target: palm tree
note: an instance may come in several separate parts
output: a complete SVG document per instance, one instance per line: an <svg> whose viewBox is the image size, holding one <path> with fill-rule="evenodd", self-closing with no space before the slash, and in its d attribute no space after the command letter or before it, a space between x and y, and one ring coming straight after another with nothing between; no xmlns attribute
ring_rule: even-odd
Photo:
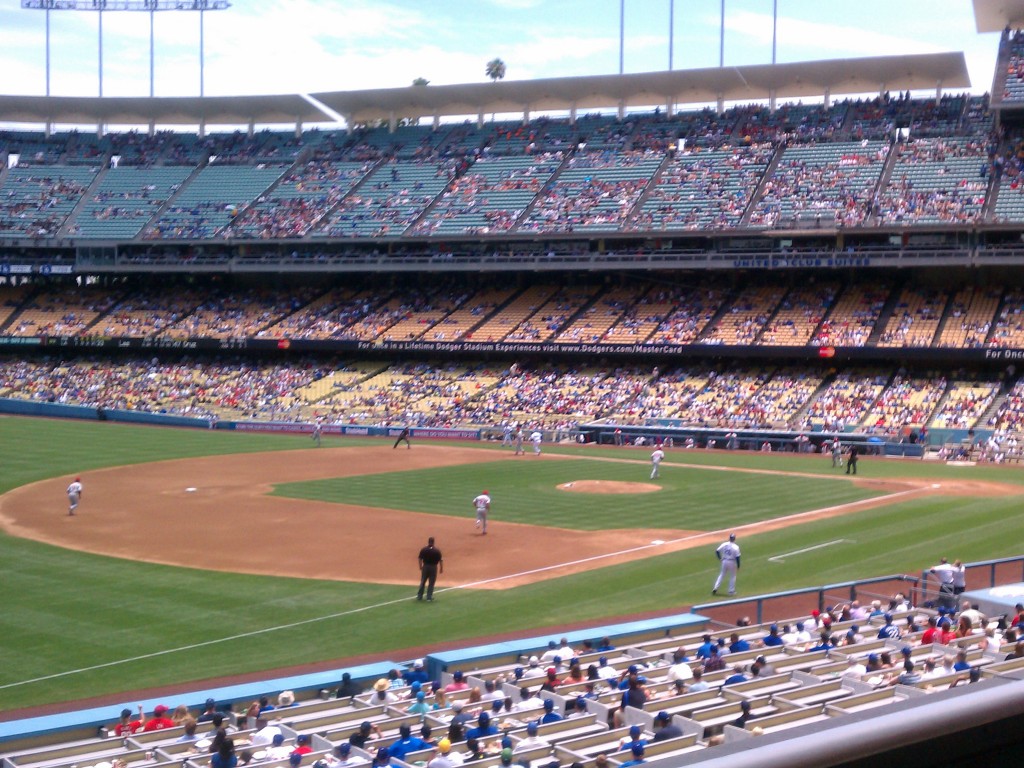
<svg viewBox="0 0 1024 768"><path fill-rule="evenodd" d="M412 82L412 86L425 86L429 85L429 80L422 77L416 77Z"/></svg>
<svg viewBox="0 0 1024 768"><path fill-rule="evenodd" d="M486 64L485 73L493 82L504 79L506 72L506 64L499 58L494 58Z"/></svg>

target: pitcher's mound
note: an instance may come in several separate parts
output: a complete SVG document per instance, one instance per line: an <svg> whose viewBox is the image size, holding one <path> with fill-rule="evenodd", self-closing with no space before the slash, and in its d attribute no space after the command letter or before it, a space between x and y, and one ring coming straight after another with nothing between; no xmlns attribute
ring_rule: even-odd
<svg viewBox="0 0 1024 768"><path fill-rule="evenodd" d="M630 494L655 492L662 489L659 485L648 483L614 481L594 480L581 480L561 484L556 487L564 491L599 494Z"/></svg>

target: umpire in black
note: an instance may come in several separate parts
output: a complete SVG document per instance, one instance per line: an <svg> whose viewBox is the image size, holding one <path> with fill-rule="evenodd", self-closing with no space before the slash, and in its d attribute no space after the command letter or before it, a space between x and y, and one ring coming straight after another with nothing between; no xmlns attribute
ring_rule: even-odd
<svg viewBox="0 0 1024 768"><path fill-rule="evenodd" d="M426 601L433 601L433 592L438 574L443 572L443 559L441 551L436 547L434 537L429 537L427 545L419 551L419 565L421 572L421 577L417 600L423 600L426 586Z"/></svg>

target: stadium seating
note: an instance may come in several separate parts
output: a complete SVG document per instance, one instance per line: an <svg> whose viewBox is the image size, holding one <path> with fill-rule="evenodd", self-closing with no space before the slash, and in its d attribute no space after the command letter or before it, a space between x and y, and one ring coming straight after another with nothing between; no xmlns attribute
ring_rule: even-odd
<svg viewBox="0 0 1024 768"><path fill-rule="evenodd" d="M70 214L93 182L98 171L97 167L32 165L10 168L0 185L0 234L33 238L42 237L56 237Z"/></svg>
<svg viewBox="0 0 1024 768"><path fill-rule="evenodd" d="M195 168L187 166L168 166L149 168L128 166L108 169L75 220L68 234L82 238L97 238L114 240L134 238L158 211L163 204L178 190Z"/></svg>

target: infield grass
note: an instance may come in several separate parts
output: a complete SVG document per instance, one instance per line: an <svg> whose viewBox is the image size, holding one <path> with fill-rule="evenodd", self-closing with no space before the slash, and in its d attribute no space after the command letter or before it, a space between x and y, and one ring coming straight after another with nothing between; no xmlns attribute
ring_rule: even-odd
<svg viewBox="0 0 1024 768"><path fill-rule="evenodd" d="M718 469L672 465L663 467L657 482L660 491L632 494L605 494L572 492L558 489L563 484L588 480L649 483L649 464L591 460L544 461L507 459L501 461L431 469L328 479L319 481L276 485L274 494L313 500L462 516L474 515L471 500L484 488L492 498L491 519L580 530L639 528L693 530L711 530L851 502L880 495L839 478L812 478L750 473L724 472Z"/></svg>
<svg viewBox="0 0 1024 768"><path fill-rule="evenodd" d="M402 650L416 646L455 647L468 639L533 628L538 636L571 622L600 622L640 612L675 611L708 598L717 563L708 548L673 553L503 591L443 590L433 605L416 604L408 587L238 575L162 566L75 552L0 534L0 627L3 663L0 667L0 710L174 684L231 675L373 653L403 660ZM647 482L646 452L569 447L555 450L569 455L635 458L639 463L568 461L516 461L500 455L455 477L431 470L377 477L404 486L402 506L470 515L470 499L485 486L496 497L494 516L552 525L571 516L572 527L636 526L720 528L776 510L788 513L866 495L839 478L751 481L752 476L713 472L700 466L732 466L832 475L828 460L779 455L673 452L661 475L666 492L605 499L550 490L559 482L620 477ZM1024 520L1018 513L1021 497L969 498L932 496L744 538L740 590L745 595L893 573L920 571L942 554L970 561L1020 554ZM85 472L92 468L181 457L309 448L309 437L203 431L0 417L0 492L42 478ZM1024 485L1024 473L1016 468L951 468L930 463L864 459L862 475L976 479ZM416 554L389 550L386 542L363 542L339 532L339 557L347 547L378 546L382 555L403 562ZM770 557L841 538L842 543L773 562ZM380 494L382 488L367 486L344 493ZM357 445L368 441L331 440L328 445ZM705 484L715 485L715 492L702 497ZM400 506L392 490L387 505ZM438 483L431 493L424 492L426 482Z"/></svg>

